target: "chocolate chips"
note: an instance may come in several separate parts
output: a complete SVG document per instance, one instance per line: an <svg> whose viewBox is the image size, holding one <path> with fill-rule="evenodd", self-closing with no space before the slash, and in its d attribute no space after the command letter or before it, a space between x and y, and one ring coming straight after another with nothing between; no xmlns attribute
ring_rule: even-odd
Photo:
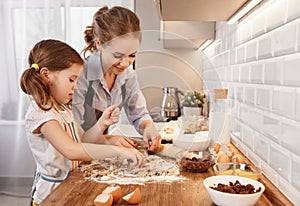
<svg viewBox="0 0 300 206"><path fill-rule="evenodd" d="M203 172L207 171L212 164L212 162L209 158L203 159L194 157L192 158L183 157L179 162L180 167L183 171L192 172Z"/></svg>
<svg viewBox="0 0 300 206"><path fill-rule="evenodd" d="M235 183L229 182L229 185L224 184L220 183L215 187L209 187L215 190L227 193L238 194L251 194L256 193L261 191L261 187L259 187L256 191L255 188L252 184L242 185L237 179Z"/></svg>

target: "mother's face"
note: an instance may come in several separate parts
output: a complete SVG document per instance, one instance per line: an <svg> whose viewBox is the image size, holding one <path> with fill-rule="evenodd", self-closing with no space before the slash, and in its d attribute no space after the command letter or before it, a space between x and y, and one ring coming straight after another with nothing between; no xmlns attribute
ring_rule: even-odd
<svg viewBox="0 0 300 206"><path fill-rule="evenodd" d="M134 61L135 60L137 51L140 44L140 43L139 39L131 35L124 35L126 36L117 37L110 41L110 42L103 44L105 45L100 45L101 54L102 66L105 72L109 70L116 74L116 75L120 74L131 65Z"/></svg>

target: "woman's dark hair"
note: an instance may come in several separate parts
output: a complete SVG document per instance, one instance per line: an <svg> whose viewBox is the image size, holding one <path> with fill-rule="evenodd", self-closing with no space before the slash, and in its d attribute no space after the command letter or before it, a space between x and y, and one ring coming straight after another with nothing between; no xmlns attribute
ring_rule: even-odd
<svg viewBox="0 0 300 206"><path fill-rule="evenodd" d="M141 32L140 23L139 19L135 13L128 9L123 7L117 6L113 7L110 9L106 6L104 6L95 13L93 17L93 21L91 26L87 26L84 34L84 38L87 45L82 51L85 58L86 52L90 51L92 53L98 50L97 49L95 39L99 40L101 44L111 41L114 37L122 36L130 33L135 36L141 40Z"/></svg>
<svg viewBox="0 0 300 206"><path fill-rule="evenodd" d="M42 79L39 72L41 68L45 67L52 71L58 71L66 69L70 67L74 64L83 65L84 63L83 59L80 56L77 51L67 44L58 40L48 39L50 40L43 40L37 43L32 49L29 54L28 61L30 68L27 68L22 74L20 80L20 86L23 92L32 96L37 104L40 108L46 111L51 109L53 104L53 100L48 86Z"/></svg>

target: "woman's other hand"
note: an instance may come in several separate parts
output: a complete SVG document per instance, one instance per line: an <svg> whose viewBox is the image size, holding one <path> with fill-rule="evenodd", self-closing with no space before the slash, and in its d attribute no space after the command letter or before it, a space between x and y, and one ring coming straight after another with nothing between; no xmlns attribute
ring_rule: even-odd
<svg viewBox="0 0 300 206"><path fill-rule="evenodd" d="M114 105L112 106L111 106L107 108L106 108L101 117L98 121L101 124L107 127L113 124L116 124L119 120L120 116L120 112L119 108L115 105Z"/></svg>
<svg viewBox="0 0 300 206"><path fill-rule="evenodd" d="M129 165L135 166L139 166L139 167L144 165L145 163L145 159L143 154L138 151L139 150L129 148L121 147L114 147L119 151L116 151L120 154L120 158L123 159L127 159Z"/></svg>

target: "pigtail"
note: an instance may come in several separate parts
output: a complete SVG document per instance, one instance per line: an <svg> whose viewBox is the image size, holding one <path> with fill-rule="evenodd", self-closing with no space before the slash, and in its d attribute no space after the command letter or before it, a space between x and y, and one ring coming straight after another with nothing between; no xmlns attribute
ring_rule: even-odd
<svg viewBox="0 0 300 206"><path fill-rule="evenodd" d="M51 109L53 104L52 97L51 99L49 88L45 84L40 76L39 71L36 71L36 69L32 67L27 69L26 69L21 76L20 81L20 86L23 92L27 94L32 96L34 100L41 109L46 111Z"/></svg>

